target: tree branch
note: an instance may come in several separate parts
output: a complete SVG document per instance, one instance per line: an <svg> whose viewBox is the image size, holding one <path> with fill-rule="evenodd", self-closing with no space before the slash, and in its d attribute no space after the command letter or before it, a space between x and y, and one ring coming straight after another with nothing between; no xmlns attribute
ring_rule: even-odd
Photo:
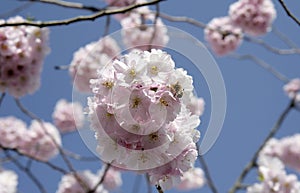
<svg viewBox="0 0 300 193"><path fill-rule="evenodd" d="M5 22L0 24L0 27L26 25L40 27L46 27L64 25L68 25L74 23L84 21L92 21L100 17L110 15L128 12L129 11L143 6L156 4L165 0L154 0L147 2L143 3L139 3L120 8L118 8L110 10L105 9L98 12L97 13L85 16L79 16L68 19L63 20L43 21L45 22L39 21L29 21L10 23L12 22Z"/></svg>
<svg viewBox="0 0 300 193"><path fill-rule="evenodd" d="M63 7L76 9L87 10L93 12L97 12L103 10L103 9L91 6L87 6L80 3L71 2L59 0L30 0L28 1L35 2L44 3L56 5Z"/></svg>
<svg viewBox="0 0 300 193"><path fill-rule="evenodd" d="M285 76L276 70L270 65L264 61L255 56L250 54L242 55L234 54L232 54L230 55L236 59L243 60L247 60L245 59L251 60L268 71L273 75L280 80L285 83L288 83L290 80Z"/></svg>
<svg viewBox="0 0 300 193"><path fill-rule="evenodd" d="M280 4L281 4L287 15L291 18L293 19L291 20L294 20L300 27L300 20L298 20L288 8L283 0L278 0Z"/></svg>
<svg viewBox="0 0 300 193"><path fill-rule="evenodd" d="M207 182L207 183L209 187L213 193L218 193L218 191L210 174L208 166L204 158L201 154L200 151L199 146L197 143L197 148L199 161L202 167L205 174L205 175Z"/></svg>
<svg viewBox="0 0 300 193"><path fill-rule="evenodd" d="M0 107L1 107L3 100L5 97L6 93L4 92L3 92L0 97Z"/></svg>
<svg viewBox="0 0 300 193"><path fill-rule="evenodd" d="M256 166L256 161L258 157L260 152L264 147L269 140L275 135L280 128L283 122L287 116L291 109L293 109L294 105L294 100L291 100L287 107L285 109L280 116L273 127L270 132L267 136L254 154L250 161L245 167L233 186L229 191L229 193L234 193L238 190L242 188L242 183L244 179L251 169Z"/></svg>

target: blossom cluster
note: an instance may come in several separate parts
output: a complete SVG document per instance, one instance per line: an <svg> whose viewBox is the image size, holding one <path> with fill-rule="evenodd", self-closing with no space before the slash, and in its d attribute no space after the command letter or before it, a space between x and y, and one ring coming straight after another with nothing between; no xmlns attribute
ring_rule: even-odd
<svg viewBox="0 0 300 193"><path fill-rule="evenodd" d="M95 132L98 143L97 151L104 162L110 163L120 168L136 171L140 173L148 173L151 183L159 185L164 189L168 189L172 187L179 181L182 174L192 168L197 157L196 143L199 139L200 135L199 131L196 129L200 122L199 117L200 112L203 108L203 104L194 98L192 81L192 77L188 75L186 71L180 68L175 69L175 64L170 55L163 51L153 49L150 51L141 51L135 50L123 56L120 60L116 60L98 71L98 78L91 80L91 85L94 96L88 98L89 114L91 126ZM191 109L199 115L193 114L189 108L192 104L196 104ZM191 103L192 99L197 102Z"/></svg>
<svg viewBox="0 0 300 193"><path fill-rule="evenodd" d="M89 93L91 92L90 87L90 82L89 84L90 79L97 78L97 69L104 66L120 54L120 49L118 45L115 40L108 36L104 37L106 38L102 38L95 42L93 42L80 49L74 53L73 59L70 65L69 72L74 82L74 86L81 92Z"/></svg>
<svg viewBox="0 0 300 193"><path fill-rule="evenodd" d="M273 138L269 140L261 151L260 151L257 163L258 165L258 170L261 182L257 183L247 188L247 193L274 193L272 192L281 193L300 193L300 183L296 175L292 174L286 174L285 165L300 172L299 158L300 159L299 153L300 143L300 135L297 134L289 137L285 137L281 139L277 139Z"/></svg>
<svg viewBox="0 0 300 193"><path fill-rule="evenodd" d="M23 154L31 157L35 159L43 161L47 161L57 155L59 146L61 146L61 138L57 129L50 123L45 122L41 122L34 120L31 124L27 130L26 124L22 121L14 117L4 117L0 119L0 145L4 148L15 149L19 152Z"/></svg>
<svg viewBox="0 0 300 193"><path fill-rule="evenodd" d="M48 42L48 38L49 30L46 28L41 28L30 26L14 26L12 27L0 27L0 32L0 92L7 92L13 96L19 98L27 94L32 94L39 88L40 84L40 76L43 62L44 58L49 51ZM17 16L7 20L7 22L13 23L16 22L22 22L26 20L21 17ZM0 20L0 24L4 23L4 20Z"/></svg>
<svg viewBox="0 0 300 193"><path fill-rule="evenodd" d="M95 191L93 192L98 193L108 193L108 190L113 190L121 186L122 182L121 176L120 172L112 168L108 169L103 181L104 182L98 185L97 185L103 176L104 168L97 173L98 174L93 174L91 171L87 170L79 172L76 172L76 177L74 173L70 173L63 176L62 177L57 190L56 193L85 193L92 190L96 187Z"/></svg>
<svg viewBox="0 0 300 193"><path fill-rule="evenodd" d="M57 102L53 113L52 116L54 124L60 131L62 133L76 131L74 130L79 129L83 126L84 116L82 107L80 103L76 102L71 103L66 101L65 99L62 99Z"/></svg>
<svg viewBox="0 0 300 193"><path fill-rule="evenodd" d="M247 193L275 193L273 192L280 193L299 193L300 191L300 183L298 180L297 176L293 174L288 174L285 170L284 165L278 158L270 156L265 155L261 155L258 160L258 169L261 182L260 183L256 183L252 185L247 188Z"/></svg>
<svg viewBox="0 0 300 193"><path fill-rule="evenodd" d="M17 192L18 178L17 174L14 172L10 170L4 170L0 168L0 192L3 193L15 193Z"/></svg>
<svg viewBox="0 0 300 193"><path fill-rule="evenodd" d="M272 23L276 16L276 11L273 4L271 0L239 0L230 6L228 16L224 17L215 18L210 21L207 25L204 31L206 39L210 45L212 49L216 54L221 56L229 53L237 49L237 47L242 43L243 33L255 36L262 35L266 33L270 30Z"/></svg>
<svg viewBox="0 0 300 193"><path fill-rule="evenodd" d="M300 100L300 79L298 78L296 78L291 80L285 85L284 85L283 89L290 99L293 99L295 101L295 105L298 106L299 106Z"/></svg>

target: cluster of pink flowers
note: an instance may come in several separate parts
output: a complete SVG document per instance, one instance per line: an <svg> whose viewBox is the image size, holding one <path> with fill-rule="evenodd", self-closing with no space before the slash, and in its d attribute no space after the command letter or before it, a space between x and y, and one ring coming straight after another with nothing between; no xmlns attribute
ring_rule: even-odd
<svg viewBox="0 0 300 193"><path fill-rule="evenodd" d="M243 36L241 28L237 27L233 25L230 18L228 17L221 17L219 18L215 18L210 21L204 31L205 35L205 39L207 40L210 45L212 49L216 54L221 56L233 51L241 44Z"/></svg>
<svg viewBox="0 0 300 193"><path fill-rule="evenodd" d="M285 92L289 97L289 98L294 99L297 106L299 105L300 101L300 80L299 78L295 78L290 81L285 85L284 85L283 89Z"/></svg>
<svg viewBox="0 0 300 193"><path fill-rule="evenodd" d="M79 182L73 173L70 173L63 176L60 182L58 189L55 193L86 193L86 192L94 189L99 182L103 174L103 170L99 170L98 174L94 174L90 171L88 170L84 170L86 171L78 172L76 173L79 178L80 178L81 182ZM113 169L109 169L106 174L104 180L102 184L97 186L95 193L108 193L108 190L112 190L117 188L117 187L121 186L122 182L121 176L120 172L117 171Z"/></svg>
<svg viewBox="0 0 300 193"><path fill-rule="evenodd" d="M16 173L12 171L8 170L2 170L0 167L0 192L3 193L17 193L18 177Z"/></svg>
<svg viewBox="0 0 300 193"><path fill-rule="evenodd" d="M123 40L126 46L130 49L150 50L152 48L161 48L165 46L168 42L169 38L167 34L167 29L163 22L162 22L160 18L155 18L155 14L149 14L131 13L128 17L124 18L121 22L122 28L122 32ZM153 25L148 25L150 21Z"/></svg>
<svg viewBox="0 0 300 193"><path fill-rule="evenodd" d="M180 68L176 69L175 64L170 55L163 51L153 49L150 51L133 51L103 68L99 70L97 79L91 80L94 96L88 98L89 112L91 127L95 131L98 142L98 146L97 150L102 160L124 169L138 171L142 173L148 173L152 184L158 184L164 189L168 189L174 186L183 174L185 172L192 168L197 157L196 143L199 139L200 135L199 131L196 129L200 122L199 115L192 114L187 105L191 105L190 101L194 96L193 92L192 77L188 75L186 71ZM194 112L200 112L202 107L200 104L194 108Z"/></svg>
<svg viewBox="0 0 300 193"><path fill-rule="evenodd" d="M229 9L229 15L225 17L221 17L212 19L207 25L204 32L205 34L205 38L208 42L215 53L220 56L225 55L237 49L237 47L241 44L244 32L254 36L262 35L266 33L270 30L272 23L276 16L276 11L273 4L271 0L239 0L232 4Z"/></svg>
<svg viewBox="0 0 300 193"><path fill-rule="evenodd" d="M97 77L97 69L98 69L108 64L113 59L117 57L120 53L120 49L116 41L107 35L106 37L99 40L91 43L80 49L74 53L73 59L70 65L69 72L74 82L75 87L81 92L85 92L89 93L91 92L89 79L93 79Z"/></svg>
<svg viewBox="0 0 300 193"><path fill-rule="evenodd" d="M295 135L282 138L283 139L272 139L268 141L265 147L262 151L261 154L262 154L278 158L279 159L287 166L296 170L300 173L300 164L299 159L300 161L300 155L299 151L300 147L300 134L295 134Z"/></svg>
<svg viewBox="0 0 300 193"><path fill-rule="evenodd" d="M181 181L180 183L176 185L176 188L180 190L190 190L200 188L205 184L205 179L203 170L200 168L191 168L191 169L183 173L183 176L181 177Z"/></svg>
<svg viewBox="0 0 300 193"><path fill-rule="evenodd" d="M80 129L83 125L84 117L83 110L81 104L76 102L68 102L64 99L62 99L57 102L53 113L52 116L54 124L62 133L75 131L76 129Z"/></svg>
<svg viewBox="0 0 300 193"><path fill-rule="evenodd" d="M49 30L46 28L41 28L30 26L14 26L12 27L0 27L0 32L0 92L7 92L13 96L17 98L21 97L27 94L32 94L39 88L40 84L40 76L42 68L43 61L45 56L49 51L48 42L48 36ZM7 20L7 22L21 22L26 20L21 17L17 16ZM4 23L4 20L0 20L0 23Z"/></svg>
<svg viewBox="0 0 300 193"><path fill-rule="evenodd" d="M229 13L231 19L236 26L238 26L243 29L243 31L247 33L255 36L262 35L266 33L270 30L271 26L272 23L276 16L276 11L273 4L271 0L240 0L230 6Z"/></svg>
<svg viewBox="0 0 300 193"><path fill-rule="evenodd" d="M58 131L51 123L43 122L42 123L35 120L33 120L30 126L27 130L26 124L22 121L13 117L5 117L0 119L0 145L5 148L16 149L21 153L42 161L47 161L52 158L58 154L58 147L61 146L61 138Z"/></svg>
<svg viewBox="0 0 300 193"><path fill-rule="evenodd" d="M273 192L280 193L300 193L300 183L298 180L296 175L292 174L287 174L284 167L283 163L278 159L275 157L268 156L264 155L259 156L258 165L258 169L261 182L260 183L256 183L251 186L250 185L247 189L247 193L275 193Z"/></svg>

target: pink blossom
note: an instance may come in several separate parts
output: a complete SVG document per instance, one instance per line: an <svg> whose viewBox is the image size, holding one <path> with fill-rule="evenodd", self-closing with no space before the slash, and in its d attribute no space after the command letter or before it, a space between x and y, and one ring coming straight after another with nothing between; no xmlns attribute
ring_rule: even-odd
<svg viewBox="0 0 300 193"><path fill-rule="evenodd" d="M210 21L204 31L205 37L213 51L218 55L222 56L227 54L237 49L237 47L241 44L242 40L242 35L243 37L242 30L238 27L233 25L230 18L228 17L222 17L218 18L215 18Z"/></svg>
<svg viewBox="0 0 300 193"><path fill-rule="evenodd" d="M192 97L189 104L188 103L187 107L191 112L191 113L195 115L200 116L203 114L205 106L205 103L203 98Z"/></svg>
<svg viewBox="0 0 300 193"><path fill-rule="evenodd" d="M60 135L58 131L51 123L43 122L39 122L35 120L33 120L28 130L23 137L23 141L20 143L22 143L19 148L19 151L24 154L35 158L36 159L43 161L47 161L52 158L58 154L58 149L61 145L61 139Z"/></svg>
<svg viewBox="0 0 300 193"><path fill-rule="evenodd" d="M288 95L290 99L294 99L295 100L295 104L298 108L300 101L300 80L299 78L295 78L290 81L285 85L284 85L283 89L287 95Z"/></svg>
<svg viewBox="0 0 300 193"><path fill-rule="evenodd" d="M48 42L48 38L49 30L46 28L39 28L31 26L15 26L11 27L2 27L0 30L0 64L1 62L0 71L0 92L7 92L13 96L19 98L27 94L32 94L39 88L40 84L40 75L42 70L42 66L44 58L49 52ZM7 22L21 22L26 20L21 17L17 16L7 20ZM0 20L0 23L4 22L4 20Z"/></svg>
<svg viewBox="0 0 300 193"><path fill-rule="evenodd" d="M97 78L97 70L99 70L110 63L114 58L118 57L120 50L116 41L107 35L106 37L98 40L89 44L84 47L80 48L79 50L74 53L73 59L70 65L69 72L74 82L74 86L81 92L91 92L90 84L90 80Z"/></svg>
<svg viewBox="0 0 300 193"><path fill-rule="evenodd" d="M90 171L88 170L84 170L86 171L78 172L77 171L77 176L80 178L81 182L82 183L78 182L77 178L75 177L73 173L70 173L63 176L59 184L58 191L57 189L56 193L85 193L94 188L99 181L98 177ZM95 193L108 193L108 191L104 189L102 185L99 185L96 190Z"/></svg>
<svg viewBox="0 0 300 193"><path fill-rule="evenodd" d="M17 192L18 178L17 174L13 171L9 170L4 170L0 169L0 193L15 193Z"/></svg>
<svg viewBox="0 0 300 193"><path fill-rule="evenodd" d="M82 127L84 119L83 111L82 107L79 103L73 102L75 103L70 103L63 99L60 99L56 104L54 111L52 115L55 126L63 133L68 132L74 131L79 128Z"/></svg>
<svg viewBox="0 0 300 193"><path fill-rule="evenodd" d="M125 45L130 49L150 50L152 48L161 48L165 46L168 42L169 38L167 34L167 29L163 22L162 22L160 18L157 18L155 23L155 16L152 14L145 14L131 13L128 17L124 18L121 22L122 28L122 34L123 40ZM148 21L152 23L152 25L147 25Z"/></svg>
<svg viewBox="0 0 300 193"><path fill-rule="evenodd" d="M234 24L239 27L243 29L243 31L251 35L258 36L258 35L262 35L266 33L270 30L272 23L276 16L276 11L273 4L271 0L239 0L231 5L229 11L229 15Z"/></svg>
<svg viewBox="0 0 300 193"><path fill-rule="evenodd" d="M0 145L7 148L12 148L12 149L20 147L20 144L22 140L24 135L27 131L26 128L26 124L22 121L14 117L10 117L12 116L8 117L0 118Z"/></svg>
<svg viewBox="0 0 300 193"><path fill-rule="evenodd" d="M194 90L192 77L188 75L186 71L182 69L176 69L175 64L171 57L167 53L160 50L153 49L150 51L132 51L102 70L97 79L91 80L94 96L88 98L89 116L91 124L91 128L95 131L95 135L98 143L97 150L102 160L111 163L116 167L148 174L152 184L160 185L164 189L168 189L174 187L180 179L184 172L193 167L198 154L195 143L200 139L200 132L196 129L200 123L199 116L191 114L190 110L187 108L188 104L194 96L192 91Z"/></svg>
<svg viewBox="0 0 300 193"><path fill-rule="evenodd" d="M265 147L262 151L261 154L279 158L285 165L296 170L300 173L300 164L299 159L300 161L300 155L299 151L300 147L300 134L295 134L295 135L287 137L285 137L281 139L272 139L267 143Z"/></svg>
<svg viewBox="0 0 300 193"><path fill-rule="evenodd" d="M181 190L188 190L200 188L205 184L205 179L203 170L200 168L192 168L185 172L184 172L182 177L180 183L176 185L176 189L177 188Z"/></svg>

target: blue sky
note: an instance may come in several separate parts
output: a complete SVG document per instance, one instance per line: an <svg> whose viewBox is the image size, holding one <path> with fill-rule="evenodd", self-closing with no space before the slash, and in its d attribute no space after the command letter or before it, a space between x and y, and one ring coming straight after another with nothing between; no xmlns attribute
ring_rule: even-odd
<svg viewBox="0 0 300 193"><path fill-rule="evenodd" d="M221 71L225 84L227 96L227 112L220 136L212 148L205 156L213 178L220 192L225 192L231 187L245 165L249 160L277 119L289 102L282 90L283 83L277 79L271 74L256 64L250 61L241 61L228 57L214 57ZM50 121L55 102L61 98L72 99L72 88L71 79L67 71L58 71L53 69L55 65L67 65L71 62L74 52L82 46L98 39L103 33L106 18L100 18L93 22L89 21L77 23L67 26L50 27L50 42L51 52L46 58L43 71L41 88L33 95L27 96L21 99L22 103L45 120ZM227 15L229 5L235 1L228 1L212 0L208 1L190 0L183 1L179 0L169 0L161 3L160 10L171 15L187 16L206 23L213 18ZM300 77L299 55L283 56L272 53L258 45L245 41L236 52L242 54L252 54L264 60L289 78ZM88 14L90 12L62 8L55 6L36 3L18 14L28 16L41 20L48 20L69 18L81 14ZM300 28L291 19L287 17L281 6L274 0L277 16L274 25L289 37L298 45L300 44L299 32ZM210 95L208 87L203 76L195 74L195 83L199 83L196 90L205 100L207 104L205 113L201 119L200 130L204 136L210 117ZM34 172L40 176L49 193L55 192L60 176L56 173L39 164L35 164ZM78 134L74 133L63 137L64 146L73 151L85 155L91 155L90 151L84 144ZM277 136L280 137L299 132L299 112L293 110L287 118ZM29 123L29 119L20 112L11 97L7 95L0 109L0 116L13 115ZM203 38L203 30L189 24L164 21L166 24L180 29L192 35L200 41L205 42ZM35 186L19 171L20 177L19 192L38 192ZM134 181L134 174L123 174L123 187L117 192L131 192ZM186 68L188 72L193 73L193 67L188 60L175 52L173 57L177 65ZM0 15L22 4L23 2L15 0L2 0ZM273 33L260 37L274 47L287 48ZM99 162L74 162L74 166L80 170L89 169L96 171L100 166ZM300 4L295 1L287 1L288 5L295 14L300 16L298 8ZM103 6L103 2L99 0L76 1L89 5ZM110 33L120 29L120 24L115 20L111 20ZM192 192L209 192L209 188L205 187ZM247 182L255 181L254 171ZM60 158L52 161L57 164L63 164ZM144 192L145 186L144 181L140 192ZM6 168L14 168L8 164ZM174 189L166 192L176 192Z"/></svg>

